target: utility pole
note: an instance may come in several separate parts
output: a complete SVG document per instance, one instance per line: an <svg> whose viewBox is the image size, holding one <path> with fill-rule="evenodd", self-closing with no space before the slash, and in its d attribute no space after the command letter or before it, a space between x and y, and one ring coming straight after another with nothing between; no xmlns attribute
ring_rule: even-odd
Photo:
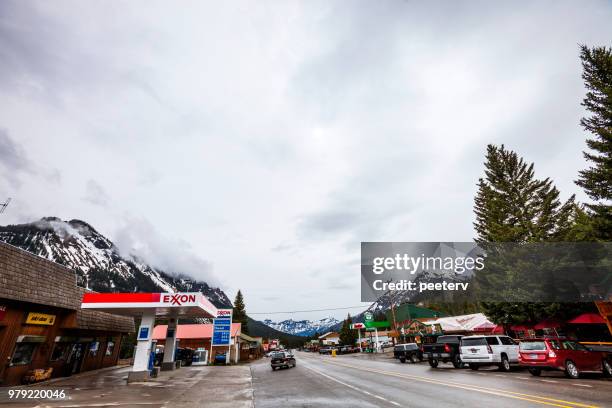
<svg viewBox="0 0 612 408"><path fill-rule="evenodd" d="M7 198L6 202L0 204L0 214L4 213L5 210L11 201L11 197Z"/></svg>

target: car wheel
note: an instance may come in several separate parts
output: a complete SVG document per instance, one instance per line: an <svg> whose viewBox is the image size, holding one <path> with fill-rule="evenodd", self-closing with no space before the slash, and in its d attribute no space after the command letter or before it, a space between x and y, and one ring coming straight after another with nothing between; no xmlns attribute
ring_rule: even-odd
<svg viewBox="0 0 612 408"><path fill-rule="evenodd" d="M604 376L608 377L612 377L612 365L609 360L605 359L602 362L602 367Z"/></svg>
<svg viewBox="0 0 612 408"><path fill-rule="evenodd" d="M462 367L462 363L459 355L458 354L453 357L452 363L454 367L454 368L458 369Z"/></svg>
<svg viewBox="0 0 612 408"><path fill-rule="evenodd" d="M570 360L567 360L565 366L565 372L566 376L570 378L575 379L579 378L579 372L574 362Z"/></svg>
<svg viewBox="0 0 612 408"><path fill-rule="evenodd" d="M511 368L508 358L504 354L501 358L501 362L499 366L499 368L501 371L508 372L512 369Z"/></svg>
<svg viewBox="0 0 612 408"><path fill-rule="evenodd" d="M429 364L432 368L436 368L438 365L439 361L436 359L432 359L428 360Z"/></svg>
<svg viewBox="0 0 612 408"><path fill-rule="evenodd" d="M414 354L413 353L410 357L410 359L411 363L416 364L418 361L418 359L416 355Z"/></svg>
<svg viewBox="0 0 612 408"><path fill-rule="evenodd" d="M475 364L469 364L469 368L472 370L477 371L479 369L479 365Z"/></svg>
<svg viewBox="0 0 612 408"><path fill-rule="evenodd" d="M533 376L540 376L541 374L541 369L537 368L528 368L529 373Z"/></svg>
<svg viewBox="0 0 612 408"><path fill-rule="evenodd" d="M407 360L403 357L402 357L399 359L401 363L405 363L406 361Z"/></svg>

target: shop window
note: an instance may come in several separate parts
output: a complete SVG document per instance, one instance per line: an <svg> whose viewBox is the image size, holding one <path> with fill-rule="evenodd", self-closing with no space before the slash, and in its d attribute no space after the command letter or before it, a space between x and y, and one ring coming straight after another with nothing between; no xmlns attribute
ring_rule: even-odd
<svg viewBox="0 0 612 408"><path fill-rule="evenodd" d="M69 348L70 344L71 343L57 342L59 343L55 343L51 356L50 361L56 361L64 358Z"/></svg>
<svg viewBox="0 0 612 408"><path fill-rule="evenodd" d="M17 343L15 347L11 361L10 365L26 365L31 363L33 355L37 345L36 343Z"/></svg>
<svg viewBox="0 0 612 408"><path fill-rule="evenodd" d="M108 341L108 342L105 355L108 356L112 356L114 351L115 346L115 342L113 341Z"/></svg>
<svg viewBox="0 0 612 408"><path fill-rule="evenodd" d="M100 342L96 341L91 343L90 342L89 351L91 357L96 357L99 349L99 346Z"/></svg>

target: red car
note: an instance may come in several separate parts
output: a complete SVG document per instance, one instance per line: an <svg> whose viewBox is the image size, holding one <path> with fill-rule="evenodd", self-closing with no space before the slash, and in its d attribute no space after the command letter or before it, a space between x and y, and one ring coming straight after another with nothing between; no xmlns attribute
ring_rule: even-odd
<svg viewBox="0 0 612 408"><path fill-rule="evenodd" d="M529 339L521 340L519 347L519 364L523 367L527 367L529 372L535 376L539 376L542 370L559 370L564 371L567 377L577 379L582 372L602 372L607 376L612 376L612 361L609 353L602 351L591 351L581 344L575 341L563 338L535 338Z"/></svg>

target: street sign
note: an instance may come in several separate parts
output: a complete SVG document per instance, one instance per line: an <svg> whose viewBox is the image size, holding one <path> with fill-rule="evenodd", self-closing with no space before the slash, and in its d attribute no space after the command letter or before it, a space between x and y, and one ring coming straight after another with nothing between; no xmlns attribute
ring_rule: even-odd
<svg viewBox="0 0 612 408"><path fill-rule="evenodd" d="M355 324L351 324L351 329L361 329L365 328L365 324L363 323L353 323Z"/></svg>
<svg viewBox="0 0 612 408"><path fill-rule="evenodd" d="M231 328L231 318L217 318L213 320L213 331L212 346L225 346L230 345L231 335L230 336Z"/></svg>
<svg viewBox="0 0 612 408"><path fill-rule="evenodd" d="M370 312L365 312L364 314L364 318L366 322L368 321L372 321L373 319L373 314Z"/></svg>

